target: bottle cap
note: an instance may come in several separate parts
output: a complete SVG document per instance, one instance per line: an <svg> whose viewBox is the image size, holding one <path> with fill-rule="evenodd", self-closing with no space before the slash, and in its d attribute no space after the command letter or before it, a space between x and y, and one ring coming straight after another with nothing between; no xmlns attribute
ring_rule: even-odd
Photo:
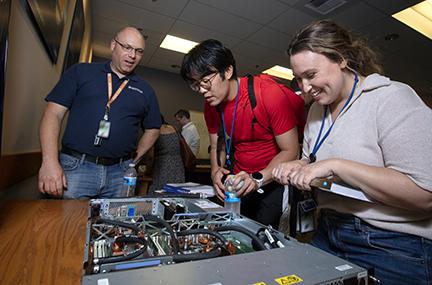
<svg viewBox="0 0 432 285"><path fill-rule="evenodd" d="M236 203L241 201L240 198L236 197L228 197L230 196L226 197L224 201L227 203Z"/></svg>
<svg viewBox="0 0 432 285"><path fill-rule="evenodd" d="M237 197L236 192L232 192L226 191L225 194L226 195L225 198L225 202L232 203L240 202L240 198Z"/></svg>

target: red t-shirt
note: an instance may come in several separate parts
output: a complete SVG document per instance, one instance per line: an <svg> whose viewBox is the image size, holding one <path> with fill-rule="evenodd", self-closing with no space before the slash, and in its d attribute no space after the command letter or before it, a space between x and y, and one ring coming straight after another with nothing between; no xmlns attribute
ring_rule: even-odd
<svg viewBox="0 0 432 285"><path fill-rule="evenodd" d="M235 149L234 155L235 159L234 168L235 173L242 171L250 173L264 169L269 163L280 151L274 137L285 133L297 125L297 121L294 108L288 97L281 89L278 84L271 80L255 80L255 93L257 104L253 112L258 122L252 125L253 114L248 96L247 76L240 79L239 99L235 117L233 137L233 142ZM204 114L208 130L210 134L216 134L221 124L221 115L216 108L211 106L205 101ZM230 135L236 100L220 103L220 111L224 113L225 129L228 135ZM260 92L257 92L257 84L260 85ZM291 91L293 96L298 96Z"/></svg>

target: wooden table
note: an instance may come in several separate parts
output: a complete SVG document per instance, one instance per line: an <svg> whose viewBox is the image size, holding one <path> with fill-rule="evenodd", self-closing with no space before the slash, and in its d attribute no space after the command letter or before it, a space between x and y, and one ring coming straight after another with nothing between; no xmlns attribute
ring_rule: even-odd
<svg viewBox="0 0 432 285"><path fill-rule="evenodd" d="M14 201L4 202L0 207L0 284L75 284L80 284L81 280L86 228L88 201L64 200L34 200L32 201Z"/></svg>

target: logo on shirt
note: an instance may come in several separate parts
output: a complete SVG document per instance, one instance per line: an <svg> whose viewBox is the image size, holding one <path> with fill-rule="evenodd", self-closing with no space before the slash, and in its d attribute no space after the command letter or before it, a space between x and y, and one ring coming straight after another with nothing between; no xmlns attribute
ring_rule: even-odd
<svg viewBox="0 0 432 285"><path fill-rule="evenodd" d="M129 85L128 88L129 89L136 91L142 94L143 94L143 91L138 88L134 87Z"/></svg>

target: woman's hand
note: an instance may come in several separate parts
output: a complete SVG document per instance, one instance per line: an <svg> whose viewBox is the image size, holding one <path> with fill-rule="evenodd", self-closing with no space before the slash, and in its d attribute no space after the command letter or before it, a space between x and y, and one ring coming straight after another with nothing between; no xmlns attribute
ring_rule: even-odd
<svg viewBox="0 0 432 285"><path fill-rule="evenodd" d="M307 161L303 160L295 160L297 161L293 161L281 163L272 170L272 178L276 181L281 184L287 184L291 183L289 178L291 174L292 173L307 164Z"/></svg>
<svg viewBox="0 0 432 285"><path fill-rule="evenodd" d="M336 159L328 159L305 165L304 166L294 169L288 174L288 179L291 185L299 189L303 190L310 191L311 189L310 185L313 179L320 178L327 178L333 176L334 174L333 168L336 161Z"/></svg>

